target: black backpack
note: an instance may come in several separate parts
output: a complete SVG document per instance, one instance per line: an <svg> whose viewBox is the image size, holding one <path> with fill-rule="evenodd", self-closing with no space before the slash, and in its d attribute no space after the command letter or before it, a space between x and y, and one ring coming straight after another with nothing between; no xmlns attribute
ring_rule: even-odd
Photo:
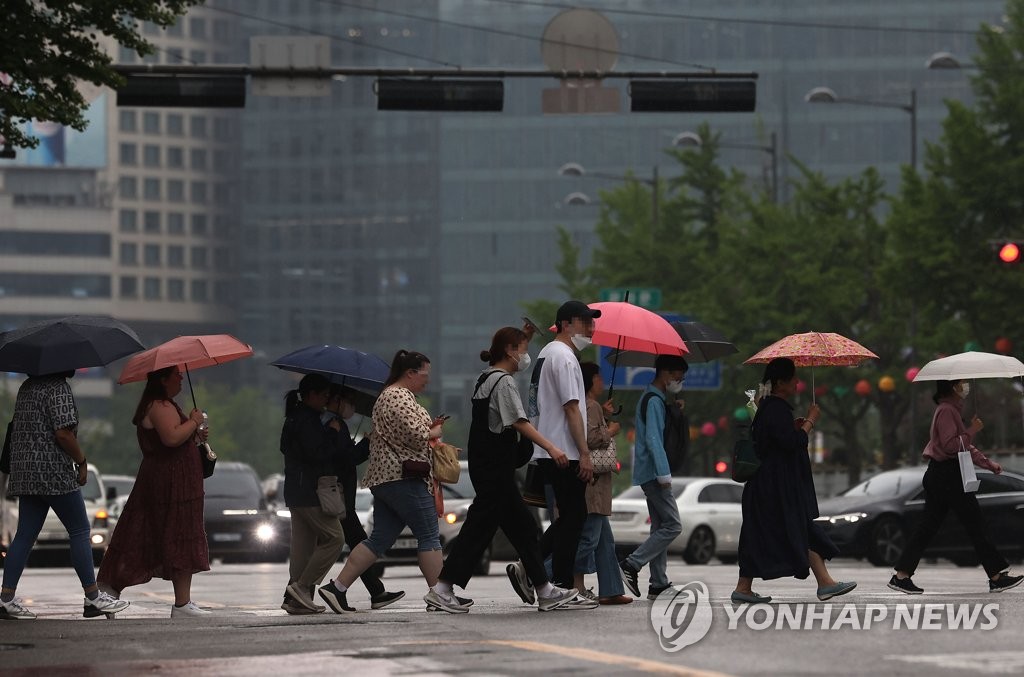
<svg viewBox="0 0 1024 677"><path fill-rule="evenodd" d="M685 476L688 470L687 461L690 439L688 417L671 401L666 401L666 416L663 442L669 464L670 472L673 476ZM646 427L648 403L655 393L645 393L641 399L640 408Z"/></svg>

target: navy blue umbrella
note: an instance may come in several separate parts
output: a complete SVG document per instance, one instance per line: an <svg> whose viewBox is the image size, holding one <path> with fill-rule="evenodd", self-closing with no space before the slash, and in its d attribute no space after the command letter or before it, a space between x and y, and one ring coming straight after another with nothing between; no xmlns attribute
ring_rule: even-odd
<svg viewBox="0 0 1024 677"><path fill-rule="evenodd" d="M66 317L34 323L0 334L0 372L14 372L36 375L52 374L90 367L103 366L145 348L134 331L126 325L108 316L83 316Z"/></svg>
<svg viewBox="0 0 1024 677"><path fill-rule="evenodd" d="M356 394L357 411L363 413L383 388L390 372L390 365L375 355L336 345L313 345L294 351L279 358L270 364L283 370L306 374L316 373L325 376L332 382L354 390ZM370 396L369 400L360 397L359 393Z"/></svg>

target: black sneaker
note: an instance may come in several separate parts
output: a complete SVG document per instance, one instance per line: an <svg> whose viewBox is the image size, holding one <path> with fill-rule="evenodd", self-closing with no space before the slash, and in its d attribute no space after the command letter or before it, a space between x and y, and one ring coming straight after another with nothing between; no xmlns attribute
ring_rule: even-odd
<svg viewBox="0 0 1024 677"><path fill-rule="evenodd" d="M453 596L460 606L469 607L473 606L475 600L468 598L464 598L454 595ZM431 612L439 610L437 608L429 605L427 605L426 610Z"/></svg>
<svg viewBox="0 0 1024 677"><path fill-rule="evenodd" d="M673 587L673 585L670 581L670 583L664 586L649 586L649 589L647 597L648 600L656 600L659 595L663 592Z"/></svg>
<svg viewBox="0 0 1024 677"><path fill-rule="evenodd" d="M390 592L385 591L379 595L371 598L371 608L375 610L383 608L403 598L405 595L404 591Z"/></svg>
<svg viewBox="0 0 1024 677"><path fill-rule="evenodd" d="M640 597L640 592L638 580L639 571L632 566L627 560L622 560L619 564L620 571L623 582L628 590L636 597Z"/></svg>
<svg viewBox="0 0 1024 677"><path fill-rule="evenodd" d="M1024 580L1024 576L1012 576L1005 572L1001 572L996 580L989 580L989 592L1001 592L1016 587Z"/></svg>
<svg viewBox="0 0 1024 677"><path fill-rule="evenodd" d="M357 610L347 604L346 592L338 590L333 580L330 583L319 588L319 595L334 612L339 614L347 612L353 612Z"/></svg>
<svg viewBox="0 0 1024 677"><path fill-rule="evenodd" d="M913 595L921 594L925 591L913 583L911 577L900 579L895 575L893 575L888 583L888 587L893 590ZM1020 580L1017 581L1019 584Z"/></svg>

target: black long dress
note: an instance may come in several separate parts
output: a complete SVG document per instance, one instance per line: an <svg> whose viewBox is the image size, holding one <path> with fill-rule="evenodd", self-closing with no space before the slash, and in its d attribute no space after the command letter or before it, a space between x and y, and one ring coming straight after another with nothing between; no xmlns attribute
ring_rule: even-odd
<svg viewBox="0 0 1024 677"><path fill-rule="evenodd" d="M822 528L812 520L819 516L808 452L808 435L801 429L795 428L792 408L786 400L775 396L768 396L762 402L752 425L752 434L762 466L745 485L742 500L742 523L739 547L740 577L772 579L790 576L800 579L808 578L809 573L808 549L828 560L839 552Z"/></svg>

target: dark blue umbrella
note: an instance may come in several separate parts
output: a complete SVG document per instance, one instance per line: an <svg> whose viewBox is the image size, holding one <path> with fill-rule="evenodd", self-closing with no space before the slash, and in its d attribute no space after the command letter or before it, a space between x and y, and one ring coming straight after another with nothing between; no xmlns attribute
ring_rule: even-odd
<svg viewBox="0 0 1024 677"><path fill-rule="evenodd" d="M294 351L275 360L271 364L284 370L305 374L316 373L327 377L331 382L376 396L383 389L391 368L384 360L375 355L336 345L313 345ZM365 408L358 405L357 409Z"/></svg>
<svg viewBox="0 0 1024 677"><path fill-rule="evenodd" d="M24 373L30 375L45 375L105 365L145 348L134 331L123 323L107 316L83 316L66 317L34 323L0 334L0 371Z"/></svg>

